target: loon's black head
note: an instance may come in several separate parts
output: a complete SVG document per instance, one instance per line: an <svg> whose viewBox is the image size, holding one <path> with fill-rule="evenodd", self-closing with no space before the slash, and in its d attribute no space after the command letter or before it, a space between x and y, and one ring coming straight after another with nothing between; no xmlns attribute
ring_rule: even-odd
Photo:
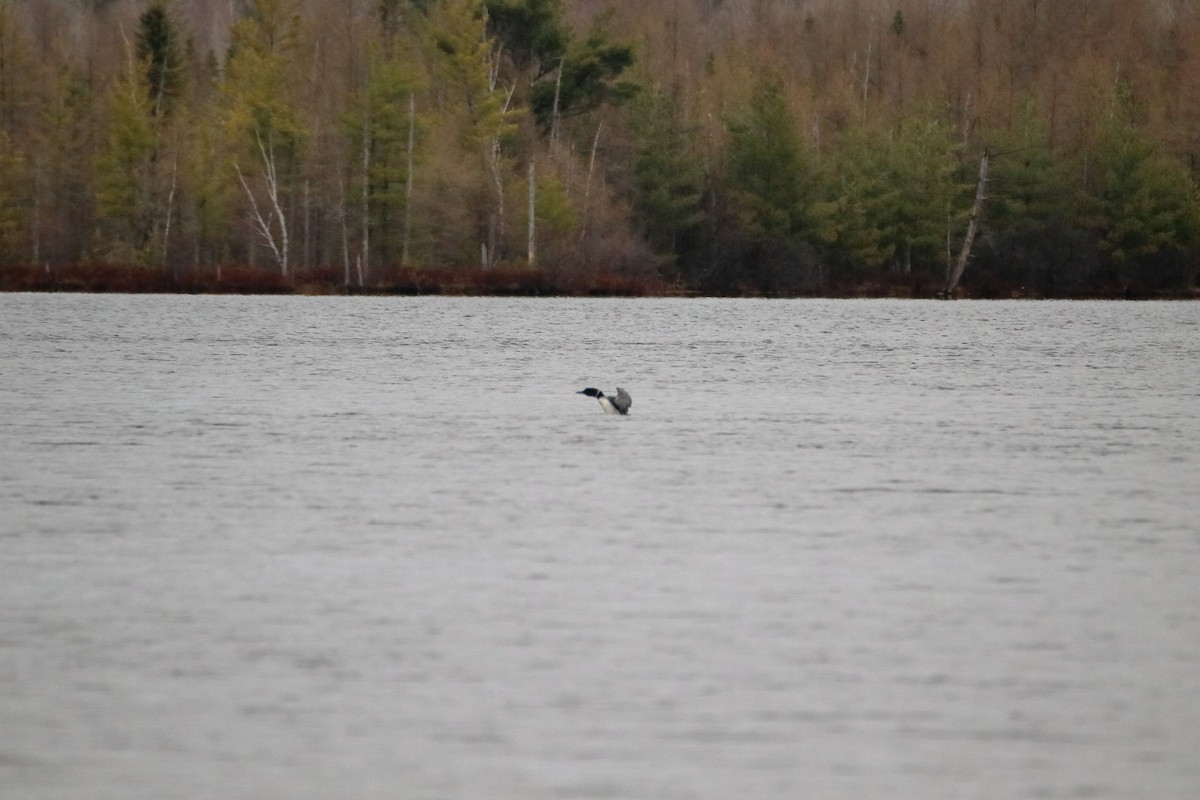
<svg viewBox="0 0 1200 800"><path fill-rule="evenodd" d="M593 387L589 387L576 393L587 395L591 397L599 397L603 396L603 392Z"/></svg>

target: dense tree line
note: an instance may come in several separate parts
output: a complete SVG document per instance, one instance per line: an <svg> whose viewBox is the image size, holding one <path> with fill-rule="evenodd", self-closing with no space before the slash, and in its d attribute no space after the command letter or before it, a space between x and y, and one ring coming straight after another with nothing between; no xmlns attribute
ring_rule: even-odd
<svg viewBox="0 0 1200 800"><path fill-rule="evenodd" d="M557 274L615 273L651 277L699 291L798 293L892 285L931 293L943 285L961 251L983 154L990 160L982 217L962 286L976 293L1024 291L1043 294L1190 289L1196 281L1200 226L1195 178L1200 141L1200 10L1184 0L676 0L663 3L523 0L0 0L0 268L119 264L157 275L218 274L236 264L291 283L320 270L345 285L377 285L401 266L485 270L502 267Z"/></svg>

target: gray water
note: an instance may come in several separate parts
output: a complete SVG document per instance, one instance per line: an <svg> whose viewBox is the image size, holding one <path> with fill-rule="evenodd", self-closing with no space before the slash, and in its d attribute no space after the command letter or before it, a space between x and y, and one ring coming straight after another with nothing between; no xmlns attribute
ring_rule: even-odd
<svg viewBox="0 0 1200 800"><path fill-rule="evenodd" d="M751 799L1197 798L1200 781L1200 304L140 297L0 295L0 796L6 800L325 800ZM632 392L632 414L611 418L576 390L590 385Z"/></svg>

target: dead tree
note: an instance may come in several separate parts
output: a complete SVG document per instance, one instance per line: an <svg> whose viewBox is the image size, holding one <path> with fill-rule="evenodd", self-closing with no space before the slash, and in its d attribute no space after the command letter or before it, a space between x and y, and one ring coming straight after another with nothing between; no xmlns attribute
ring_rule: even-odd
<svg viewBox="0 0 1200 800"><path fill-rule="evenodd" d="M951 298L963 274L970 255L986 195L986 188L990 154L986 148L981 156L977 189L965 237L958 257L943 293L946 298Z"/></svg>
<svg viewBox="0 0 1200 800"><path fill-rule="evenodd" d="M235 161L234 166L240 182L250 201L254 227L273 254L283 277L287 278L289 274L289 236L286 219L281 202L279 180L276 167L276 159L273 146L265 145L259 133L255 130L255 136L264 166L267 194L271 204L268 211L265 215L239 166Z"/></svg>
<svg viewBox="0 0 1200 800"><path fill-rule="evenodd" d="M535 162L531 157L528 169L529 194L528 199L527 257L529 266L532 267L536 265L536 195Z"/></svg>

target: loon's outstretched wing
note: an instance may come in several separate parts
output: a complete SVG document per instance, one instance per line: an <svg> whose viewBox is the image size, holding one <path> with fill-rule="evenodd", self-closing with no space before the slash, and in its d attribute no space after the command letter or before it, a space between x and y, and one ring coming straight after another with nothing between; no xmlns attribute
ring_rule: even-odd
<svg viewBox="0 0 1200 800"><path fill-rule="evenodd" d="M616 409L623 415L627 414L632 404L632 398L623 388L617 387L616 396L610 399Z"/></svg>

